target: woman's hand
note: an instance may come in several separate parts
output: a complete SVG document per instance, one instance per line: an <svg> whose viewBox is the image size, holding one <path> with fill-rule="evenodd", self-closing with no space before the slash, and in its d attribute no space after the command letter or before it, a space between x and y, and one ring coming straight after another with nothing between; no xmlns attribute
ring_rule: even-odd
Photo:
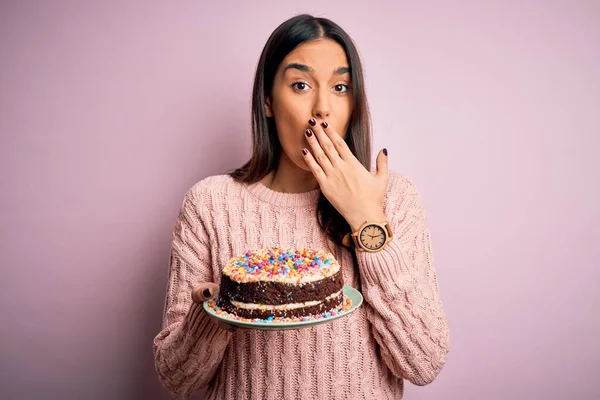
<svg viewBox="0 0 600 400"><path fill-rule="evenodd" d="M192 300L196 303L201 304L205 301L209 300L215 297L218 292L219 286L213 283L200 283L192 292ZM226 330L230 332L236 332L237 328L231 325L225 323L211 316L212 319L217 323L220 328Z"/></svg>
<svg viewBox="0 0 600 400"><path fill-rule="evenodd" d="M387 150L383 149L377 156L377 172L369 172L353 154L342 137L325 122L317 126L316 121L312 118L308 123L313 127L304 131L311 149L303 149L302 153L307 164L320 185L321 191L346 220L354 233L366 220L381 222L387 220L382 207L389 178Z"/></svg>

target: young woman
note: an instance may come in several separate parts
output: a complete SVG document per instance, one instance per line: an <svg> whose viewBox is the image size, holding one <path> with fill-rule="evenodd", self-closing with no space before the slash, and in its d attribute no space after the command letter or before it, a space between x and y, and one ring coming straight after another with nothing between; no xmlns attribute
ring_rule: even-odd
<svg viewBox="0 0 600 400"><path fill-rule="evenodd" d="M439 294L425 212L416 187L409 178L388 170L388 154L385 148L377 156L376 171L371 171L371 145L370 124L361 63L352 39L331 20L301 14L283 23L271 34L259 60L253 91L253 155L245 165L229 174L209 177L196 184L186 193L174 231L163 327L154 340L156 367L162 384L178 398L188 398L195 389L207 388L206 399L402 399L404 379L421 386L433 382L445 363L449 349L449 331ZM229 258L249 251L272 246L283 248L330 249L342 267L344 282L360 290L366 302L351 315L306 329L277 331L235 329L215 322L203 309L201 303L213 296L221 278L221 269Z"/></svg>

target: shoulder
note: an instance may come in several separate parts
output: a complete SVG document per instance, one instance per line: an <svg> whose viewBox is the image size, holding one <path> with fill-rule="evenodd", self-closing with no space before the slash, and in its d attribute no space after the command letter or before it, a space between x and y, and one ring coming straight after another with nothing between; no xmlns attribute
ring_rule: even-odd
<svg viewBox="0 0 600 400"><path fill-rule="evenodd" d="M389 170L389 177L387 193L389 197L389 195L398 195L412 193L410 194L418 193L417 185L415 183L410 177L400 172Z"/></svg>
<svg viewBox="0 0 600 400"><path fill-rule="evenodd" d="M225 201L232 196L236 197L234 192L239 185L230 175L223 174L221 175L213 175L202 179L188 188L184 195L184 204L192 205L195 206L198 211L202 208L211 208L214 204Z"/></svg>
<svg viewBox="0 0 600 400"><path fill-rule="evenodd" d="M390 170L389 175L388 187L386 193L384 203L386 207L396 211L408 212L411 210L422 210L423 204L419 190L414 180L410 177L402 173Z"/></svg>
<svg viewBox="0 0 600 400"><path fill-rule="evenodd" d="M204 196L214 194L218 194L222 193L227 192L230 187L236 184L235 180L229 175L224 174L220 175L215 175L209 176L197 182L189 188L188 193L197 196Z"/></svg>

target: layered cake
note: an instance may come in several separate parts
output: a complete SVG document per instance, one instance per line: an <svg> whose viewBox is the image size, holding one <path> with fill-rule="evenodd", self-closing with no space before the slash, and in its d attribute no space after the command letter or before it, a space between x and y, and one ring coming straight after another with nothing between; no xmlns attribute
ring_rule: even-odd
<svg viewBox="0 0 600 400"><path fill-rule="evenodd" d="M224 311L239 317L252 319L295 318L324 313L341 307L344 301L342 272L338 263L332 254L319 250L305 249L300 250L280 248L271 248L249 251L245 255L233 257L224 268L220 289L220 306Z"/></svg>

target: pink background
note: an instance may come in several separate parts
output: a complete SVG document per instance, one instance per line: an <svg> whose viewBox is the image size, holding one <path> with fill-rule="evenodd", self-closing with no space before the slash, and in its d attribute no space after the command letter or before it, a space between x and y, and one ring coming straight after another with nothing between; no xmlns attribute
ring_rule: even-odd
<svg viewBox="0 0 600 400"><path fill-rule="evenodd" d="M0 220L2 224L0 294L0 399L168 399L154 372L151 342L160 328L172 228L185 190L201 178L226 171L245 162L250 153L249 106L254 69L265 41L278 24L301 11L332 18L349 32L363 55L377 151L384 146L389 149L391 167L412 177L419 185L429 212L441 290L452 331L452 348L446 368L432 385L419 388L407 384L406 399L600 399L599 293L600 115L600 1L465 1L449 2L302 2L219 5L215 2L91 2L44 1L2 2L0 13Z"/></svg>

